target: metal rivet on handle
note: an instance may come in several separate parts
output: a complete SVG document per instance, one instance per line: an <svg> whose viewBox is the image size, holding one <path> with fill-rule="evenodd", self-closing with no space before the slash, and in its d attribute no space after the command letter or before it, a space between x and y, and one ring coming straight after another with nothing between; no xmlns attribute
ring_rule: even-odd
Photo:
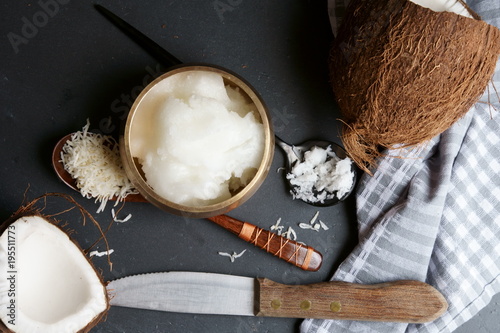
<svg viewBox="0 0 500 333"><path fill-rule="evenodd" d="M301 302L300 307L301 309L305 310L309 310L311 307L311 301L307 300L305 300Z"/></svg>
<svg viewBox="0 0 500 333"><path fill-rule="evenodd" d="M281 306L281 301L277 299L275 299L271 301L271 307L274 309L279 309Z"/></svg>
<svg viewBox="0 0 500 333"><path fill-rule="evenodd" d="M335 302L331 302L330 306L330 310L333 312L339 312L341 309L341 303L337 301L333 301Z"/></svg>

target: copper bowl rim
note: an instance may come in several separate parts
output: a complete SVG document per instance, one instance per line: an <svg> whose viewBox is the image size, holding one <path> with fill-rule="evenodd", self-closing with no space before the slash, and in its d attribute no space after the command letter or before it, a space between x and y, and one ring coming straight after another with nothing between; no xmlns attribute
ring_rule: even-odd
<svg viewBox="0 0 500 333"><path fill-rule="evenodd" d="M269 173L274 154L274 133L269 111L262 99L251 85L238 75L220 67L209 65L191 65L187 64L176 67L161 75L144 88L134 102L128 115L124 129L119 137L120 153L126 173L133 185L145 199L160 208L174 214L186 217L205 218L223 214L239 206L249 199L260 187ZM164 198L156 193L144 178L140 170L140 166L135 162L130 150L131 130L135 116L140 110L141 101L157 83L173 75L189 71L206 71L220 73L226 84L239 87L253 102L257 109L264 128L264 154L255 176L243 189L228 199L218 203L204 206L188 206L175 203Z"/></svg>

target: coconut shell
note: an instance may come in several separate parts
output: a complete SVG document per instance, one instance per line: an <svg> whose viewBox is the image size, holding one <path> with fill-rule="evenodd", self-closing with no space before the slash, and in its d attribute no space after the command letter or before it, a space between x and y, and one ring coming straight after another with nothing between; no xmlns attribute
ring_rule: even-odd
<svg viewBox="0 0 500 333"><path fill-rule="evenodd" d="M76 201L68 195L56 193L48 193L22 206L5 221L0 224L0 236L8 229L8 227L22 217L35 216L39 216L49 223L50 223L66 233L69 239L80 251L94 271L101 283L104 289L104 294L106 298L106 302L107 306L105 310L100 313L90 322L76 333L88 333L98 324L104 320L110 308L110 302L109 304L110 297L106 289L107 284L104 280L101 273L97 270L90 259L86 256L84 251L78 243L74 239L70 237L68 232L61 227L59 221L49 216L42 214L42 210L35 208L36 203L40 200L50 196L62 197L79 208L81 212L91 218L91 214L82 207L76 203ZM9 329L0 319L0 333L17 333Z"/></svg>
<svg viewBox="0 0 500 333"><path fill-rule="evenodd" d="M361 169L369 173L384 149L390 149L396 146L413 146L422 144L444 131L464 115L478 100L491 80L500 51L500 30L482 21L447 12L435 12L406 0L352 0L348 7L337 37L332 47L329 60L331 83L341 111L343 124L342 141L349 155Z"/></svg>

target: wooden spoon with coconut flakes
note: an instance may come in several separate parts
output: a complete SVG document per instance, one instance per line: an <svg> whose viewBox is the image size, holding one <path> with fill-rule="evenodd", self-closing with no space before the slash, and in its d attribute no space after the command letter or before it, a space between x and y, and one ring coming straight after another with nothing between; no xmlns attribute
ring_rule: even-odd
<svg viewBox="0 0 500 333"><path fill-rule="evenodd" d="M76 191L80 192L76 181L66 169L62 161L61 155L63 151L63 148L67 142L71 139L74 133L72 133L65 136L58 141L53 150L52 157L52 165L58 177L68 186ZM148 202L143 196L138 193L133 193L126 196L123 200L129 202ZM109 200L115 201L119 199L115 196Z"/></svg>
<svg viewBox="0 0 500 333"><path fill-rule="evenodd" d="M304 245L256 226L250 223L237 220L226 215L218 215L218 216L206 218L235 234L240 238L304 270L311 271L316 271L321 267L322 261L322 254L310 246ZM59 178L68 186L76 191L81 192L77 185L76 181L66 169L62 161L61 154L66 143L71 140L73 133L65 136L55 145L52 155L52 164L55 171ZM113 197L109 200L122 200L128 202L149 202L139 193L135 194L129 194L122 198Z"/></svg>

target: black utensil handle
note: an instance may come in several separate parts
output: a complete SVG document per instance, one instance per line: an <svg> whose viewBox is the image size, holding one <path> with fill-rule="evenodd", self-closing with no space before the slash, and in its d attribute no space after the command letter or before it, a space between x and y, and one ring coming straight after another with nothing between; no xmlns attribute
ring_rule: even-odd
<svg viewBox="0 0 500 333"><path fill-rule="evenodd" d="M147 52L162 64L169 67L182 64L182 62L155 42L135 28L113 13L99 4L94 5L96 9L116 26L143 48Z"/></svg>

